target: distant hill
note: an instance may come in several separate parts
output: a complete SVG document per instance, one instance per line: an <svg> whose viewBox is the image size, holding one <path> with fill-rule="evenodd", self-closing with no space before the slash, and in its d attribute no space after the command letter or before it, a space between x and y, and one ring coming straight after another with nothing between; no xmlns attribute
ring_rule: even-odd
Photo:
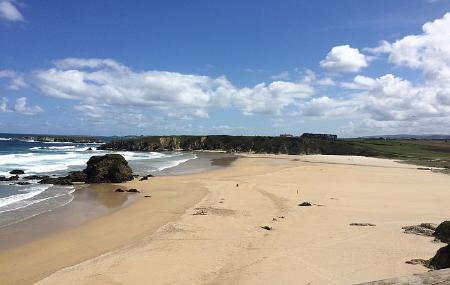
<svg viewBox="0 0 450 285"><path fill-rule="evenodd" d="M367 138L371 139L375 138L396 139L411 139L432 140L445 140L450 139L450 135L438 134L426 134L422 135L406 134L398 134L394 135L384 135L368 136L358 137L361 138Z"/></svg>

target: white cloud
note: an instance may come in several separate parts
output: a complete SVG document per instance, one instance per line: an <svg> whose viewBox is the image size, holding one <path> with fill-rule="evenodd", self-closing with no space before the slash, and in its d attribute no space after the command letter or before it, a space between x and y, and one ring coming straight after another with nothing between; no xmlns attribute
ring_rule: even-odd
<svg viewBox="0 0 450 285"><path fill-rule="evenodd" d="M27 106L27 99L26 97L22 97L17 99L14 107L14 111L20 114L27 115L35 115L39 113L43 112L43 109L41 107L37 106L33 106L31 107Z"/></svg>
<svg viewBox="0 0 450 285"><path fill-rule="evenodd" d="M43 110L42 108L38 106L34 106L30 107L26 104L27 98L26 97L22 97L17 99L13 108L12 109L8 108L8 98L4 97L0 98L0 112L13 112L18 113L24 115L35 115L44 111Z"/></svg>
<svg viewBox="0 0 450 285"><path fill-rule="evenodd" d="M320 66L325 69L332 72L357 72L363 68L368 66L368 60L364 54L360 53L357 48L353 48L348 45L334 46L327 55L325 59L320 62Z"/></svg>
<svg viewBox="0 0 450 285"><path fill-rule="evenodd" d="M3 18L4 20L16 22L20 21L24 21L24 17L14 4L14 1L8 0L1 0L0 3L0 18Z"/></svg>
<svg viewBox="0 0 450 285"><path fill-rule="evenodd" d="M2 97L1 99L0 97L0 112L5 112L9 111L7 109L7 103L8 101L6 97Z"/></svg>
<svg viewBox="0 0 450 285"><path fill-rule="evenodd" d="M250 88L237 88L224 77L211 78L207 76L184 74L174 72L158 71L145 71L137 72L111 59L84 59L71 58L54 62L55 67L47 70L40 70L35 73L38 86L42 92L50 96L79 101L82 107L77 107L77 111L88 110L86 106L92 106L98 108L102 106L138 106L165 112L168 117L207 117L209 109L215 107L236 107L248 115L257 113L278 114L286 107L312 95L315 91L309 84L301 82L276 81L268 84L262 83Z"/></svg>
<svg viewBox="0 0 450 285"><path fill-rule="evenodd" d="M271 75L271 79L276 80L289 80L290 76L290 71L286 70L272 76Z"/></svg>
<svg viewBox="0 0 450 285"><path fill-rule="evenodd" d="M317 80L317 84L323 86L335 86L336 84L336 82L332 79L328 77L327 77Z"/></svg>
<svg viewBox="0 0 450 285"><path fill-rule="evenodd" d="M8 69L4 70L0 70L0 79L5 79L9 80L9 84L8 84L7 88L13 90L18 90L22 88L27 86L27 84L23 76L19 74L12 70L6 70Z"/></svg>

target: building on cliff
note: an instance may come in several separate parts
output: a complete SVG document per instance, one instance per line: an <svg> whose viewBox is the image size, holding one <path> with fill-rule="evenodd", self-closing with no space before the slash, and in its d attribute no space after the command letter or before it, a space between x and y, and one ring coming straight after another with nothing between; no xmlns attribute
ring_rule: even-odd
<svg viewBox="0 0 450 285"><path fill-rule="evenodd" d="M308 139L317 139L333 141L337 140L337 135L331 134L321 134L307 133L303 133L301 136L301 138Z"/></svg>

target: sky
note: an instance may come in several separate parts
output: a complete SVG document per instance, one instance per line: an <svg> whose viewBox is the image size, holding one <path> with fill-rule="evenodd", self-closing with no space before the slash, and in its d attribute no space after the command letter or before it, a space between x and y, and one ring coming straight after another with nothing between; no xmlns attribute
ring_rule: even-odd
<svg viewBox="0 0 450 285"><path fill-rule="evenodd" d="M240 135L278 135L284 133L298 135L304 132L335 133L342 137L396 134L450 134L450 0L351 0L333 1L201 0L156 1L80 0L76 1L40 0L0 0L0 133L22 133L112 135L225 134Z"/></svg>

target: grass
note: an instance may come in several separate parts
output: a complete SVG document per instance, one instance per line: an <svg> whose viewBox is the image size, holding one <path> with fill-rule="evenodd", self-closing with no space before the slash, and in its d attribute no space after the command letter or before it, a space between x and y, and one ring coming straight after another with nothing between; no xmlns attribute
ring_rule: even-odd
<svg viewBox="0 0 450 285"><path fill-rule="evenodd" d="M392 139L388 140L380 139L350 139L345 141L354 146L364 148L372 152L374 156L397 159L404 161L404 162L431 167L445 168L447 171L450 170L450 141L446 140L400 140Z"/></svg>

